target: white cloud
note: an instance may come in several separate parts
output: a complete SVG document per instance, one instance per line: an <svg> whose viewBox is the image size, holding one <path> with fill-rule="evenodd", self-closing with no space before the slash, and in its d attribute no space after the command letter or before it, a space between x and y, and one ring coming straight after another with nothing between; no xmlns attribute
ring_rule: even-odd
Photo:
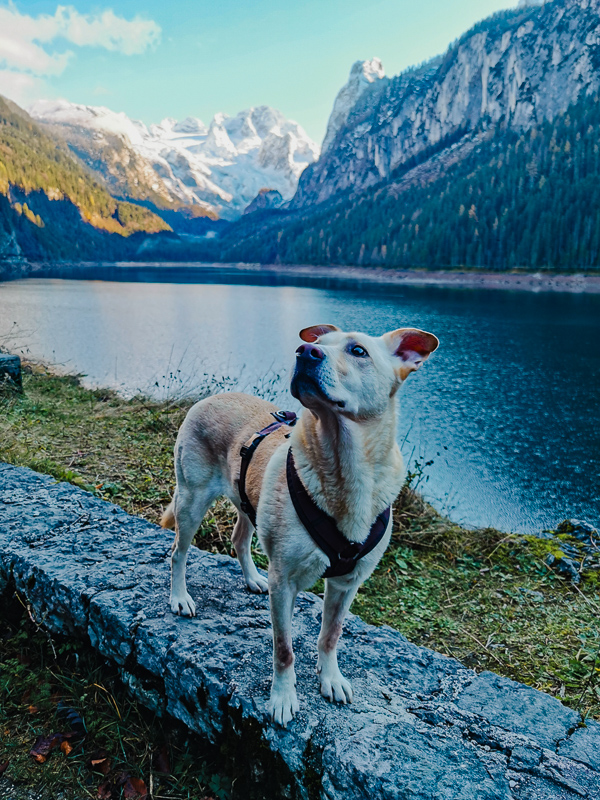
<svg viewBox="0 0 600 800"><path fill-rule="evenodd" d="M25 106L29 105L33 100L37 99L45 93L45 83L43 79L30 74L0 69L0 94L8 97L20 105Z"/></svg>
<svg viewBox="0 0 600 800"><path fill-rule="evenodd" d="M78 46L95 46L129 55L141 54L149 47L158 43L161 33L160 27L153 20L146 20L136 16L131 21L118 16L111 10L106 10L94 17L81 15L74 8L58 7L56 15L60 17L63 24L64 38Z"/></svg>
<svg viewBox="0 0 600 800"><path fill-rule="evenodd" d="M137 16L130 20L120 17L109 9L95 15L83 15L71 6L57 6L54 15L39 15L35 17L20 13L12 1L8 6L0 6L0 69L37 76L51 76L61 74L74 54L68 49L57 50L49 45L60 45L63 41L79 47L85 46L97 47L130 55L139 54L160 41L161 29L153 20L147 20Z"/></svg>

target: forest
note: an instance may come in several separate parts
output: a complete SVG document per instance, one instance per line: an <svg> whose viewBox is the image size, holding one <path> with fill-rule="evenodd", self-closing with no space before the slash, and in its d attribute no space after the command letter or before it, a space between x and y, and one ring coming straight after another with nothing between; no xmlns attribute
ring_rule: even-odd
<svg viewBox="0 0 600 800"><path fill-rule="evenodd" d="M411 164L390 180L359 194L342 196L325 205L287 215L281 212L251 215L230 227L225 236L207 248L206 255L225 261L243 261L432 268L456 268L562 270L597 269L600 265L600 104L596 96L584 98L562 115L520 134L498 127L465 134L464 141L478 142L458 163L425 170ZM432 166L445 157L443 153L431 157Z"/></svg>
<svg viewBox="0 0 600 800"><path fill-rule="evenodd" d="M67 146L47 135L17 106L0 96L0 255L12 242L14 251L20 250L28 258L74 259L80 257L108 257L124 253L123 238L136 233L153 233L170 230L168 224L145 207L114 198L70 152ZM117 234L113 239L105 234Z"/></svg>

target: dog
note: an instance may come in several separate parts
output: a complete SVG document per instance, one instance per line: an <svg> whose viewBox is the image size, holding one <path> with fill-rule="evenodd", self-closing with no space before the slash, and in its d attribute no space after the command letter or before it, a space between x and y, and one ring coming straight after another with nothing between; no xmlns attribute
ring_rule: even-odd
<svg viewBox="0 0 600 800"><path fill-rule="evenodd" d="M319 325L302 329L290 391L304 408L295 426L273 426L274 404L239 392L215 395L194 404L180 428L175 447L176 488L161 525L177 530L172 555L171 611L176 614L194 616L195 604L186 587L185 568L188 549L211 503L219 496L227 496L239 511L232 540L249 591L269 592L273 635L273 676L269 707L272 721L285 727L299 710L292 644L292 618L297 592L311 587L333 564L302 521L292 492L289 472L292 456L298 490L308 497L315 514L329 520L352 550L370 538L376 520L384 519L376 545L352 563L351 572L326 578L321 631L317 643L317 670L321 694L331 702L352 703L353 689L338 667L337 646L345 616L360 585L371 575L389 544L392 528L390 507L400 491L406 473L396 438L396 393L410 374L419 369L440 342L433 334L413 328L401 328L378 337L342 331L334 325ZM244 491L256 514L258 539L269 560L268 580L259 573L251 557L253 525L240 491L240 451L268 423L277 429L262 439L247 468Z"/></svg>

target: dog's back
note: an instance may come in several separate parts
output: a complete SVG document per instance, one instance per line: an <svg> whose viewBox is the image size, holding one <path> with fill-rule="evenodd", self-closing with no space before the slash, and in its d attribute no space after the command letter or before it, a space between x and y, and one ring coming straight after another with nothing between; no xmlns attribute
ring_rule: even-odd
<svg viewBox="0 0 600 800"><path fill-rule="evenodd" d="M190 409L180 429L175 446L175 467L177 479L177 492L161 518L161 526L171 529L175 528L177 494L188 490L195 491L196 487L210 485L220 494L227 496L238 506L239 500L237 483L240 466L240 449L255 433L274 421L270 413L278 409L270 402L242 393L228 393L211 396L197 403ZM253 506L257 508L264 470L275 448L283 442L284 431L276 431L263 442L253 458L247 475L246 490Z"/></svg>

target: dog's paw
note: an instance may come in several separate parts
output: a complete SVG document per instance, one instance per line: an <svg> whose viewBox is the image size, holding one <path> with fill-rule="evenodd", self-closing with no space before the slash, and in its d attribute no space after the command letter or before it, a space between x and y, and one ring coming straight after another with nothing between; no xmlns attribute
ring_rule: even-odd
<svg viewBox="0 0 600 800"><path fill-rule="evenodd" d="M194 617L196 613L196 607L195 603L187 591L180 595L171 595L171 609L173 613L177 615Z"/></svg>
<svg viewBox="0 0 600 800"><path fill-rule="evenodd" d="M299 705L296 690L294 686L290 686L278 688L274 686L271 692L271 696L268 708L272 721L286 728L288 724L299 710Z"/></svg>
<svg viewBox="0 0 600 800"><path fill-rule="evenodd" d="M344 704L353 702L353 691L350 683L341 673L338 668L335 672L327 673L322 670L318 675L320 683L320 691L323 697L332 702L336 702Z"/></svg>
<svg viewBox="0 0 600 800"><path fill-rule="evenodd" d="M257 573L257 575L247 579L246 582L249 590L254 593L264 593L268 592L268 581L266 577L264 577Z"/></svg>

